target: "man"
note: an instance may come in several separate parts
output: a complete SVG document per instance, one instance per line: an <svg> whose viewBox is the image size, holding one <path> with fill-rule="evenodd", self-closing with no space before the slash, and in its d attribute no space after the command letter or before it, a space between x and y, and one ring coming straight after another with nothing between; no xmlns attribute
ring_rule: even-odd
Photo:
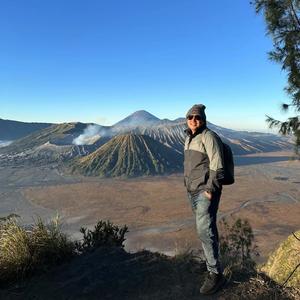
<svg viewBox="0 0 300 300"><path fill-rule="evenodd" d="M219 258L219 246L218 233L216 221L218 207L222 189L221 181L224 177L223 164L223 149L221 141L217 134L207 128L206 123L205 106L201 104L196 104L188 111L186 115L188 129L185 131L187 135L185 142L184 157L184 181L187 191L188 197L195 215L197 233L202 243L202 247L204 252L208 274L203 285L200 289L200 293L205 294L211 294L216 292L223 284L225 280Z"/></svg>

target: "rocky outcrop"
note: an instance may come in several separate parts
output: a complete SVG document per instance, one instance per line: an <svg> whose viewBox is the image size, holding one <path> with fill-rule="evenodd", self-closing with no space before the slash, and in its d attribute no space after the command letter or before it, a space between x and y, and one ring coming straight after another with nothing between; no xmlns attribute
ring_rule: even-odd
<svg viewBox="0 0 300 300"><path fill-rule="evenodd" d="M288 237L285 241L281 243L277 250L271 255L266 264L262 267L262 271L275 281L282 284L288 279L286 283L287 286L300 287L300 266L296 271L295 268L300 264L300 230L293 234ZM293 274L292 273L295 270Z"/></svg>

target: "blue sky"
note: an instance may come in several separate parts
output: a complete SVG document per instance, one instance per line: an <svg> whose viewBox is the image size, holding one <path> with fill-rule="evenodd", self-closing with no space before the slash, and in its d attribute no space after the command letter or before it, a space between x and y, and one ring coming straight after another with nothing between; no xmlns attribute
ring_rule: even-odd
<svg viewBox="0 0 300 300"><path fill-rule="evenodd" d="M0 118L24 121L49 122L65 122L70 121L93 122L103 125L111 125L137 110L144 109L160 118L173 119L184 116L189 107L195 103L204 103L209 121L228 128L267 131L265 113L283 119L287 116L280 113L280 103L289 100L283 91L287 76L281 71L280 66L267 60L267 51L272 49L271 39L265 35L265 24L262 16L257 16L249 1L233 0L221 0L215 1L193 0L186 1L178 0L85 0L1 0L0 8Z"/></svg>

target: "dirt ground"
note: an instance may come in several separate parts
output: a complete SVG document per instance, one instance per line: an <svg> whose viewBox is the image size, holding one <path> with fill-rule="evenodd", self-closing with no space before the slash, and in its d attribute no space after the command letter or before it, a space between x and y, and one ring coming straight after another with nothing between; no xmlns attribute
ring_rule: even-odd
<svg viewBox="0 0 300 300"><path fill-rule="evenodd" d="M27 185L20 187L20 192L24 199L34 207L44 209L48 212L57 212L62 215L65 223L65 230L77 238L81 238L78 229L82 226L92 227L98 220L109 220L120 225L128 225L130 231L127 236L126 249L130 251L145 249L163 252L167 254L175 254L189 248L196 249L200 247L195 230L194 221L183 184L182 173L173 176L161 177L149 177L134 179L111 179L83 178L61 182L57 179L43 184ZM248 219L253 228L261 256L258 261L263 262L270 252L284 239L292 232L300 228L300 162L290 159L292 153L272 153L236 157L236 184L224 187L219 209L219 217L225 216L227 219L240 217Z"/></svg>

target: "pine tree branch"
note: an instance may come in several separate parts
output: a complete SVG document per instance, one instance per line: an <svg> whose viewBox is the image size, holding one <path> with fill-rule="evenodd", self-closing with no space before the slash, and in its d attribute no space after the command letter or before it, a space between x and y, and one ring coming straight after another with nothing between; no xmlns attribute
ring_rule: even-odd
<svg viewBox="0 0 300 300"><path fill-rule="evenodd" d="M293 231L293 235L299 242L300 240L300 238L297 237Z"/></svg>
<svg viewBox="0 0 300 300"><path fill-rule="evenodd" d="M297 15L293 4L293 0L291 0L290 3L291 8L293 16L295 20L298 25L299 28L297 29L300 30L300 21Z"/></svg>
<svg viewBox="0 0 300 300"><path fill-rule="evenodd" d="M299 263L288 277L285 281L282 286L284 286L293 275L300 265L300 263Z"/></svg>

